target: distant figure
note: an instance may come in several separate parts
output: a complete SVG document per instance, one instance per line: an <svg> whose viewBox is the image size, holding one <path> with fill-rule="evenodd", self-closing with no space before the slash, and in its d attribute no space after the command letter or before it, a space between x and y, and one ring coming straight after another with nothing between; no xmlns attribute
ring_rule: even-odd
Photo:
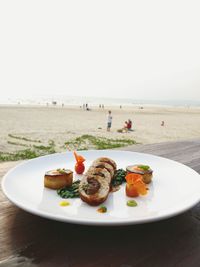
<svg viewBox="0 0 200 267"><path fill-rule="evenodd" d="M101 108L101 104L99 104L99 108Z"/></svg>
<svg viewBox="0 0 200 267"><path fill-rule="evenodd" d="M165 122L163 120L161 123L161 126L164 126L165 124Z"/></svg>
<svg viewBox="0 0 200 267"><path fill-rule="evenodd" d="M129 131L133 131L132 128L132 122L129 118L127 125L128 132Z"/></svg>
<svg viewBox="0 0 200 267"><path fill-rule="evenodd" d="M62 109L64 107L64 103L62 103Z"/></svg>
<svg viewBox="0 0 200 267"><path fill-rule="evenodd" d="M132 121L129 119L127 122L126 120L122 129L118 129L117 132L122 133L126 133L130 131L134 131L132 129Z"/></svg>
<svg viewBox="0 0 200 267"><path fill-rule="evenodd" d="M122 106L120 104L120 109L122 109Z"/></svg>
<svg viewBox="0 0 200 267"><path fill-rule="evenodd" d="M102 104L102 109L104 109L104 104Z"/></svg>
<svg viewBox="0 0 200 267"><path fill-rule="evenodd" d="M111 132L110 131L112 123L112 117L110 109L108 112L107 119L107 131Z"/></svg>
<svg viewBox="0 0 200 267"><path fill-rule="evenodd" d="M128 125L129 127L128 121L125 121L124 127L122 128L122 132L128 132Z"/></svg>
<svg viewBox="0 0 200 267"><path fill-rule="evenodd" d="M89 105L87 104L85 104L86 110L89 111L90 111Z"/></svg>

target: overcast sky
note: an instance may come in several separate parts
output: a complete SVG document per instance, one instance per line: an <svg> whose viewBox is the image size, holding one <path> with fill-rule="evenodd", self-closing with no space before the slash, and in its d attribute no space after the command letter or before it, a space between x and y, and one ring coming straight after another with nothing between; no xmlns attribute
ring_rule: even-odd
<svg viewBox="0 0 200 267"><path fill-rule="evenodd" d="M165 1L146 0L114 1L106 0L54 1L48 0L20 1L0 0L0 84L1 96L17 96L21 97L40 94L47 95L99 96L129 97L141 99L186 99L195 100L200 99L200 1L171 0Z"/></svg>

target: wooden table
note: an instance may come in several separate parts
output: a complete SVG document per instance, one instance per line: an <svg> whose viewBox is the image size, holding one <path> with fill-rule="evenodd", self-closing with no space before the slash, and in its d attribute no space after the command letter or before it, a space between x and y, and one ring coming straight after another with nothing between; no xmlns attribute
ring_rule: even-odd
<svg viewBox="0 0 200 267"><path fill-rule="evenodd" d="M51 267L72 267L130 267L134 266L141 267L169 267L173 266L188 267L195 267L200 266L200 203L192 209L178 216L162 221L146 224L118 227L103 227L83 226L64 223L53 221L35 216L24 211L11 204L4 195L0 192L1 207L0 228L0 266L19 266L30 267L34 266ZM163 156L183 163L191 167L200 173L200 140L179 142L155 144L151 145L139 145L126 148L126 150L145 152ZM17 162L0 164L0 176L2 177L6 171L17 164Z"/></svg>

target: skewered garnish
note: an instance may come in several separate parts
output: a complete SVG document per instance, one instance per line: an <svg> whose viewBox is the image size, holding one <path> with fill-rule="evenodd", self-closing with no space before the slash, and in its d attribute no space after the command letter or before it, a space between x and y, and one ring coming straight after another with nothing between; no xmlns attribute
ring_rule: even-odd
<svg viewBox="0 0 200 267"><path fill-rule="evenodd" d="M136 197L140 195L146 195L147 193L146 185L145 184L142 179L142 175L133 173L130 173L126 175L126 182L127 180L126 189L126 195L130 197Z"/></svg>
<svg viewBox="0 0 200 267"><path fill-rule="evenodd" d="M80 155L78 155L74 150L74 154L76 161L75 170L77 174L82 174L84 172L85 168L84 164L82 163L86 160Z"/></svg>

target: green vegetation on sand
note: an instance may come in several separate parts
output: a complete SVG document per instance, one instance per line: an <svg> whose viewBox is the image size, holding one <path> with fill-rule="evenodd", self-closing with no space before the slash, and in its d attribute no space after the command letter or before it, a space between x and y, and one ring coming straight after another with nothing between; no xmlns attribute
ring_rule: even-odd
<svg viewBox="0 0 200 267"><path fill-rule="evenodd" d="M73 139L66 141L64 145L58 145L52 140L47 141L45 145L39 140L35 140L20 136L9 134L8 136L10 140L6 142L13 147L12 151L6 152L0 151L0 162L7 161L15 161L19 160L30 159L41 156L58 152L62 152L67 150L65 149L72 150L82 150L95 149L99 150L104 149L112 149L122 147L129 145L136 144L135 140L129 139L114 139L102 137L97 137L90 135L82 135Z"/></svg>
<svg viewBox="0 0 200 267"><path fill-rule="evenodd" d="M136 143L134 140L130 139L114 139L102 137L97 137L90 135L83 135L81 136L76 138L65 142L65 144L69 149L74 150L74 149L78 150L82 150L95 149L99 150L104 149L110 149L122 147L129 145L136 144Z"/></svg>

